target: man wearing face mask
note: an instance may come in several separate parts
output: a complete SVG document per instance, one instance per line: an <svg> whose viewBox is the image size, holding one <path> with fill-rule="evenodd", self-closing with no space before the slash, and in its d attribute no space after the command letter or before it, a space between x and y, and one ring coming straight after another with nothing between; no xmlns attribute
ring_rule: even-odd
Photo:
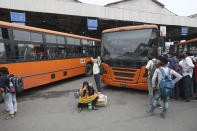
<svg viewBox="0 0 197 131"><path fill-rule="evenodd" d="M182 73L183 77L182 82L183 80L184 93L186 102L190 102L190 101L192 94L192 78L194 65L191 58L188 56L190 56L188 52L183 52L184 59L179 63L182 68Z"/></svg>

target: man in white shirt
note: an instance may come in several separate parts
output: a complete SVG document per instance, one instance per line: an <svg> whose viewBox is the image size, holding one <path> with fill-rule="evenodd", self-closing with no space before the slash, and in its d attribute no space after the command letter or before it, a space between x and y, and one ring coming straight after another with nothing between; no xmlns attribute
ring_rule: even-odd
<svg viewBox="0 0 197 131"><path fill-rule="evenodd" d="M154 66L158 65L157 64L157 60L155 59L155 55L156 54L152 53L151 54L150 53L148 57L149 59L149 60L146 66L145 73L145 77L147 77L148 85L148 105L151 105L153 97L153 93L152 82L152 77L153 75L156 68ZM154 67L155 69L153 69Z"/></svg>
<svg viewBox="0 0 197 131"><path fill-rule="evenodd" d="M94 77L98 92L100 93L101 91L100 76L100 68L99 67L101 63L100 56L93 56L95 57L91 57L92 61L94 62L93 65L93 73Z"/></svg>
<svg viewBox="0 0 197 131"><path fill-rule="evenodd" d="M192 84L193 86L192 81L193 71L194 65L191 58L189 57L189 53L187 52L183 52L184 59L179 63L182 68L183 82L184 91L186 102L190 102L190 99L192 95Z"/></svg>

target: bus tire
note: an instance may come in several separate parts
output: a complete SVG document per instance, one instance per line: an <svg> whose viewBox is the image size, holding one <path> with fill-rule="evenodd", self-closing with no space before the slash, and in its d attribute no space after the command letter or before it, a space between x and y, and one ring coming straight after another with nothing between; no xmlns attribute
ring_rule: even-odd
<svg viewBox="0 0 197 131"><path fill-rule="evenodd" d="M85 69L85 76L89 76L93 74L93 67L92 63L87 63Z"/></svg>

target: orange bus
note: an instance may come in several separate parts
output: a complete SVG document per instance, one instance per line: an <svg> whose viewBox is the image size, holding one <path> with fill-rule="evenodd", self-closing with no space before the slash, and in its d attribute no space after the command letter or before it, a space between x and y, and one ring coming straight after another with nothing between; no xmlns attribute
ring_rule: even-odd
<svg viewBox="0 0 197 131"><path fill-rule="evenodd" d="M170 46L170 50L169 51L173 53L176 53L178 55L182 55L184 51L186 51L190 53L191 55L195 55L196 57L197 53L197 38L193 38L195 39L188 40L183 42L177 43L173 45ZM195 64L195 78L197 81L197 61Z"/></svg>
<svg viewBox="0 0 197 131"><path fill-rule="evenodd" d="M145 72L145 64L146 66L148 60L147 56L149 52L158 52L159 46L158 38L159 34L158 27L155 25L142 25L140 26L132 26L116 28L105 30L102 33L101 54L101 58L105 71L101 78L101 81L106 84L111 86L131 88L142 90L147 90L147 80L144 76Z"/></svg>
<svg viewBox="0 0 197 131"><path fill-rule="evenodd" d="M65 33L49 30L26 26L19 25L0 21L0 67L7 67L10 73L23 78L24 85L24 89L26 89L38 86L52 82L64 79L83 74L87 75L87 76L92 74L92 67L93 63L90 57L94 55L94 53L99 53L100 44L101 40L82 36Z"/></svg>
<svg viewBox="0 0 197 131"><path fill-rule="evenodd" d="M187 51L192 54L197 54L197 38L193 38L195 39L188 40L183 42L177 43L173 45L170 46L170 50L168 51L175 53L179 55L183 53L185 51Z"/></svg>

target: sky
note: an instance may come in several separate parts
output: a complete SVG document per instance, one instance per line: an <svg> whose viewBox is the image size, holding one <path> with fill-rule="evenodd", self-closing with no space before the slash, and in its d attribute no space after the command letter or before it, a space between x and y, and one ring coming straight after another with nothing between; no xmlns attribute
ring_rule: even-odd
<svg viewBox="0 0 197 131"><path fill-rule="evenodd" d="M181 16L187 16L192 15L197 13L197 0L157 0L164 4L166 8L178 15ZM109 3L118 1L120 0L79 0L85 3L100 5L105 5Z"/></svg>

